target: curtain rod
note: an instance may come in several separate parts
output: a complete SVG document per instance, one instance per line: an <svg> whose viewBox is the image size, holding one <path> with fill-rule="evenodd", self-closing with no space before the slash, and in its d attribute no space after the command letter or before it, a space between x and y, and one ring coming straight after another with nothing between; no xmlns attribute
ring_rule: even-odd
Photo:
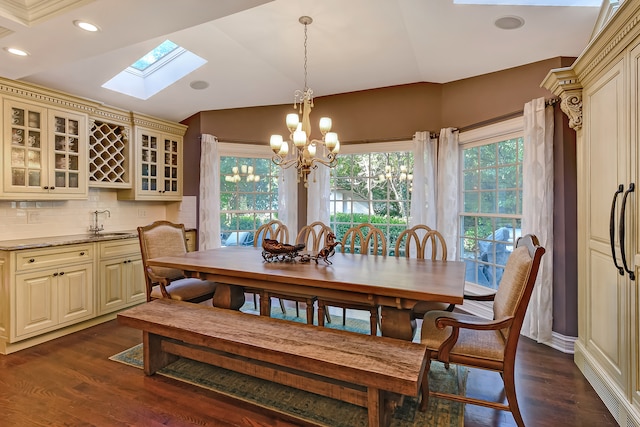
<svg viewBox="0 0 640 427"><path fill-rule="evenodd" d="M462 127L458 128L454 128L454 131L462 132L478 128L520 116L524 115L524 110L519 110L496 117ZM561 101L559 98L552 98L545 101L545 106L552 106Z"/></svg>

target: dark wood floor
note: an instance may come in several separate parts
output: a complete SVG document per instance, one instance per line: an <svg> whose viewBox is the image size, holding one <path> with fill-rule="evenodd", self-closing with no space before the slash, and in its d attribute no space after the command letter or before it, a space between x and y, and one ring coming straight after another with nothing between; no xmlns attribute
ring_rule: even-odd
<svg viewBox="0 0 640 427"><path fill-rule="evenodd" d="M107 358L142 341L140 331L119 326L115 320L6 356L0 356L0 426L190 426L293 426L297 424L254 407L217 396L206 390L159 376L145 377L142 372L112 361ZM616 422L574 364L571 356L523 338L518 353L517 386L521 408L527 426L616 426ZM471 427L516 425L510 413L466 405L464 426ZM469 374L468 395L501 397L502 384L498 374L473 371Z"/></svg>

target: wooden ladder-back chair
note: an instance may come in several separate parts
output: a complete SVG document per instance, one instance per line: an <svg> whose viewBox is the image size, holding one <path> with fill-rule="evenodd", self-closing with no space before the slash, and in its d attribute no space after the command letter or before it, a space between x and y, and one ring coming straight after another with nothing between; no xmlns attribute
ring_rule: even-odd
<svg viewBox="0 0 640 427"><path fill-rule="evenodd" d="M413 257L420 259L426 259L447 261L447 246L444 237L437 231L425 225L419 224L400 233L396 242L394 252L396 257L404 256L408 258ZM411 318L414 319L422 318L427 311L434 310L443 310L452 311L455 305L437 302L419 301L412 309Z"/></svg>
<svg viewBox="0 0 640 427"><path fill-rule="evenodd" d="M283 300L295 301L296 317L300 316L299 302L303 302L306 306L306 316L308 324L313 324L315 303L317 297L312 295L285 293L270 291L265 292L265 303L261 309L262 314L266 315L270 313L271 298L279 298L281 308L286 315L286 311ZM313 224L312 228L303 227L304 234L302 230L298 235L296 242L298 244L298 238L310 239L315 244L317 239L322 238L322 243L327 233L325 226L331 233L331 229L319 222ZM275 227L272 236L282 236L287 237L285 241L277 239L282 243L288 243L288 238L289 234L287 229L282 225L276 224L280 221L276 221Z"/></svg>
<svg viewBox="0 0 640 427"><path fill-rule="evenodd" d="M279 220L272 220L262 225L256 230L253 243L254 247L261 247L263 239L275 239L282 243L289 243L289 234L288 227ZM253 294L254 309L255 307L257 310L257 295L259 295L263 292L259 289L245 288L246 292ZM286 310L283 299L279 299L280 306L282 313L286 315ZM269 309L270 311L270 304Z"/></svg>
<svg viewBox="0 0 640 427"><path fill-rule="evenodd" d="M175 224L168 221L160 220L148 225L137 228L146 283L147 301L162 298L193 302L200 302L212 298L216 287L216 283L195 278L186 278L183 271L177 269L148 266L148 260L165 256L175 256L187 254L187 247L185 229L183 224Z"/></svg>
<svg viewBox="0 0 640 427"><path fill-rule="evenodd" d="M466 299L489 301L493 301L493 319L491 320L472 315L442 311L431 311L425 315L422 326L421 342L427 346L427 366L423 377L421 410L426 410L429 395L501 410L511 411L518 426L525 426L517 402L514 372L517 346L523 321L545 249L540 246L536 236L529 234L518 239L516 247L508 258L500 284L495 294L478 296L465 296ZM428 376L431 360L437 360L446 364L451 363L499 372L503 379L507 404L462 396L429 391Z"/></svg>
<svg viewBox="0 0 640 427"><path fill-rule="evenodd" d="M384 233L373 225L368 223L362 223L347 230L344 235L340 247L342 253L359 253L365 255L386 255L387 251L387 245ZM326 298L318 298L318 310L319 326L324 326L323 318L323 311L327 311L327 307L338 307L342 308L342 313L343 327L346 323L346 309L369 311L370 315L370 327L371 335L377 335L379 319L378 306L373 300L371 303L358 303Z"/></svg>

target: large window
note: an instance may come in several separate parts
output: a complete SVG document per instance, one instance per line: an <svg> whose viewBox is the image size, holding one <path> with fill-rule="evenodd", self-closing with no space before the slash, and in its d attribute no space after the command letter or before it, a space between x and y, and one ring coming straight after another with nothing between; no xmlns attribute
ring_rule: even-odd
<svg viewBox="0 0 640 427"><path fill-rule="evenodd" d="M221 240L222 246L252 246L255 232L259 226L277 217L278 205L278 168L267 158L254 158L222 155L220 159L220 218Z"/></svg>
<svg viewBox="0 0 640 427"><path fill-rule="evenodd" d="M466 264L466 278L467 282L494 289L498 288L507 259L512 251L516 240L521 235L523 173L522 166L524 151L521 122L517 120L475 132L465 138L461 135L461 184L460 245L461 258Z"/></svg>
<svg viewBox="0 0 640 427"><path fill-rule="evenodd" d="M347 230L357 224L368 222L381 229L387 238L389 248L394 246L397 237L407 226L410 213L410 196L412 188L413 155L411 142L405 143L365 144L360 147L349 147L351 151L340 153L338 165L331 171L331 191L330 200L331 226L339 240Z"/></svg>

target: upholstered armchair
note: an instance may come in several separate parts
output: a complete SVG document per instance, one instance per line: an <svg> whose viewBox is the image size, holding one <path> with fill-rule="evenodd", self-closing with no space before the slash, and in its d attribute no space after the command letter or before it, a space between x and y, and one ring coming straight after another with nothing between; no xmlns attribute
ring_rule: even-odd
<svg viewBox="0 0 640 427"><path fill-rule="evenodd" d="M182 270L160 267L153 267L148 265L148 260L165 256L175 256L187 253L187 246L184 224L177 224L167 221L157 221L149 225L137 228L146 280L147 301L162 298L193 302L200 302L212 298L217 283L194 278L186 278Z"/></svg>
<svg viewBox="0 0 640 427"><path fill-rule="evenodd" d="M545 252L534 235L529 234L518 239L516 246L507 261L501 281L495 294L477 297L466 296L467 299L484 300L493 300L493 320L461 313L442 311L430 311L424 316L421 334L421 342L427 345L427 363L422 385L422 401L419 409L426 410L429 395L502 410L511 411L518 426L525 426L518 406L514 375L516 352L522 325L538 272L542 256ZM464 396L435 392L430 392L428 377L431 360L496 371L502 375L507 404L476 399Z"/></svg>

